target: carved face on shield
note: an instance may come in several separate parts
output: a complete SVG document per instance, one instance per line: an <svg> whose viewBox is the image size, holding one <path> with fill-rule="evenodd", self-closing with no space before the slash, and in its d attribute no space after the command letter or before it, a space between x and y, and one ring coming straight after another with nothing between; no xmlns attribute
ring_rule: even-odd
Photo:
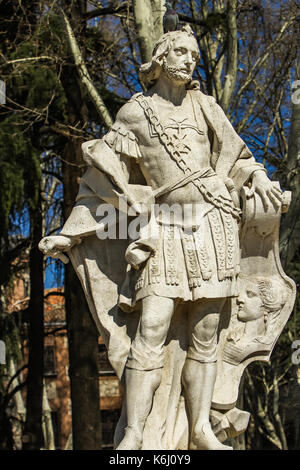
<svg viewBox="0 0 300 470"><path fill-rule="evenodd" d="M258 283L247 281L242 286L240 294L237 300L238 308L238 319L243 322L246 322L256 320L264 315L263 304Z"/></svg>
<svg viewBox="0 0 300 470"><path fill-rule="evenodd" d="M255 279L246 279L241 284L241 289L239 297L237 298L238 310L237 316L239 321L246 322L257 320L264 317L264 321L267 325L269 318L269 314L273 315L281 309L284 303L283 287L278 281L274 280L256 277Z"/></svg>

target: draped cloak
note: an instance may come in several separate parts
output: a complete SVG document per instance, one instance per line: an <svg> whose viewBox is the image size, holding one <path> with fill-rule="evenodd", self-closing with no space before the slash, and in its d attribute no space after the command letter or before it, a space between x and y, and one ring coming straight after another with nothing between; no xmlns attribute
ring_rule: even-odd
<svg viewBox="0 0 300 470"><path fill-rule="evenodd" d="M140 202L150 191L148 186L128 184L120 158L121 154L141 158L138 147L138 141L129 129L120 136L121 142L120 148L110 146L104 139L87 142L83 145L84 158L90 166L82 178L76 203L60 234L68 236L77 242L68 253L80 280L86 296L92 316L108 350L108 357L119 379L123 382L123 374L132 339L134 338L139 319L139 311L127 312L121 311L118 305L118 299L125 277L127 266L125 254L129 242L127 238L109 239L100 239L97 235L97 230L103 230L101 223L101 216L97 216L97 208L102 202L116 206L120 195L126 195L129 204ZM155 394L152 410L147 420L144 432L143 449L187 449L187 420L181 383L181 374L188 347L187 329L183 327L185 320L183 303L175 311L165 346L166 361L163 369L162 382ZM264 170L263 166L256 162L250 151L235 131L222 110L216 103L213 97L208 96L197 90L190 90L194 102L203 115L213 136L211 159L211 167L222 180L230 181L237 194L251 177L254 171ZM126 411L124 408L117 428L115 439L117 444L121 439L126 425ZM123 106L123 114L127 105Z"/></svg>

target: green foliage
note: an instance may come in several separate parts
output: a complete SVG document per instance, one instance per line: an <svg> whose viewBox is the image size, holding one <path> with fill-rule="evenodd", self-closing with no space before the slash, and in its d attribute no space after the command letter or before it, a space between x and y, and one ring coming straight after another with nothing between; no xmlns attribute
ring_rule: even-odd
<svg viewBox="0 0 300 470"><path fill-rule="evenodd" d="M13 96L15 102L20 103L34 114L32 117L39 121L42 120L65 120L65 114L66 99L61 85L59 81L55 67L50 67L42 63L32 63L28 62L21 68L19 72L14 74L7 84L7 93ZM35 49L34 43L23 43L11 56L12 60L16 58L22 58L35 57L38 53Z"/></svg>
<svg viewBox="0 0 300 470"><path fill-rule="evenodd" d="M0 162L2 171L0 175L1 193L0 199L1 203L1 210L4 216L0 223L1 231L9 228L8 220L10 211L20 210L24 204L34 206L37 198L37 182L39 181L41 173L39 162L39 153L34 147L30 139L30 136L25 133L23 129L23 125L14 115L8 117L5 121L0 124Z"/></svg>
<svg viewBox="0 0 300 470"><path fill-rule="evenodd" d="M43 52L49 52L59 59L68 56L68 47L65 35L65 32L61 16L62 15L54 13L53 11L41 18L41 22L39 28L35 33L36 40Z"/></svg>
<svg viewBox="0 0 300 470"><path fill-rule="evenodd" d="M7 112L5 117L0 124L0 163L1 167L0 182L1 187L0 202L0 211L2 215L0 222L0 236L6 238L10 227L9 217L25 207L34 208L37 201L41 175L40 156L43 150L41 138L45 141L48 137L40 134L41 127L45 124L65 121L66 98L59 80L56 67L28 62L21 65L10 76L7 82L7 94L14 103L18 103L13 111ZM34 36L30 41L21 43L10 56L11 60L38 56L37 41L42 49L43 42L38 42ZM46 31L44 27L39 32L41 39L46 41Z"/></svg>
<svg viewBox="0 0 300 470"><path fill-rule="evenodd" d="M27 203L32 204L36 198L36 194L35 181L40 178L39 157L31 142L29 137L23 132L22 125L15 115L11 115L0 123L0 163L1 167L0 178L0 185L1 189L0 196L0 211L2 215L0 222L0 234L6 238L9 227L9 216L15 212L22 209L23 205Z"/></svg>

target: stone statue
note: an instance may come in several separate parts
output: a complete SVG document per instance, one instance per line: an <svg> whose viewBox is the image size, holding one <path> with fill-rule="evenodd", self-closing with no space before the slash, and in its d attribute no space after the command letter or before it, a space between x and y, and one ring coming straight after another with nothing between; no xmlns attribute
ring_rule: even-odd
<svg viewBox="0 0 300 470"><path fill-rule="evenodd" d="M239 322L239 327L231 332L227 338L227 343L224 350L224 360L230 363L238 364L246 358L257 351L261 352L264 346L267 352L273 341L274 327L276 319L285 303L285 291L279 281L263 278L256 277L252 279L250 278L241 279L241 288L240 293L237 299L238 308L237 319Z"/></svg>
<svg viewBox="0 0 300 470"><path fill-rule="evenodd" d="M256 161L213 98L202 93L192 75L200 56L197 44L189 25L178 31L171 31L163 35L155 46L151 63L141 66L140 79L148 91L134 95L120 110L114 124L104 138L84 143L82 147L88 169L82 178L76 204L60 235L43 238L39 245L45 254L67 261L69 256L82 284L94 319L108 349L109 358L124 387L125 395L122 414L115 433L115 442L117 450L151 449L232 449L222 441L245 431L250 414L236 408L238 388L244 368L254 359L268 360L274 345L292 310L295 294L295 284L283 273L278 256L278 230L281 212L287 210L289 194L283 194L278 184L270 181L263 166Z"/></svg>

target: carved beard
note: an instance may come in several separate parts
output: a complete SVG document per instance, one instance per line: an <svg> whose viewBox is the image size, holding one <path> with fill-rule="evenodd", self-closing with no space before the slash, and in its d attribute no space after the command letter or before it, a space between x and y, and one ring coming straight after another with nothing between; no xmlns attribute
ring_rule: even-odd
<svg viewBox="0 0 300 470"><path fill-rule="evenodd" d="M184 71L182 67L171 66L167 64L166 58L164 57L163 59L162 70L169 79L174 81L177 82L185 84L191 81L192 77L192 73Z"/></svg>

